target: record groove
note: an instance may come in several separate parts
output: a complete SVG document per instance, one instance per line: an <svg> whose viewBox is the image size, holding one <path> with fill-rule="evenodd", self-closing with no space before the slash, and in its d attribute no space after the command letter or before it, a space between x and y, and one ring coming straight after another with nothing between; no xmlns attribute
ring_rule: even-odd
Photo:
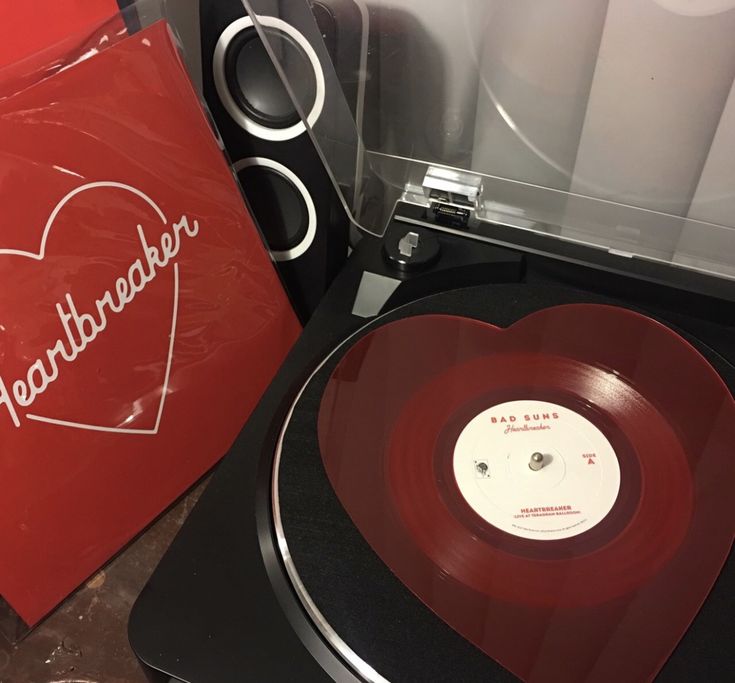
<svg viewBox="0 0 735 683"><path fill-rule="evenodd" d="M297 404L285 434L279 492L284 530L292 557L307 590L331 625L359 655L390 680L515 680L440 621L408 592L374 555L336 501L321 464L314 438L318 405L328 376L345 350L341 348L312 379ZM569 290L509 285L498 285L446 293L405 307L380 322L426 312L460 313L505 326L527 313L550 304L590 301L605 303L610 301ZM731 369L701 345L699 350L732 381ZM421 653L421 657L406 658L403 654L411 650Z"/></svg>

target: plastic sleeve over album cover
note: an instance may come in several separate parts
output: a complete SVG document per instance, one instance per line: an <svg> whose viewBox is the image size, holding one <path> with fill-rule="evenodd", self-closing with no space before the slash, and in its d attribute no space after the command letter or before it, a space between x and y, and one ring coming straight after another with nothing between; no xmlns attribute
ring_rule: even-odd
<svg viewBox="0 0 735 683"><path fill-rule="evenodd" d="M38 621L224 455L299 333L299 325L185 69L174 37L155 2L141 2L0 70L0 281L0 594L28 625Z"/></svg>

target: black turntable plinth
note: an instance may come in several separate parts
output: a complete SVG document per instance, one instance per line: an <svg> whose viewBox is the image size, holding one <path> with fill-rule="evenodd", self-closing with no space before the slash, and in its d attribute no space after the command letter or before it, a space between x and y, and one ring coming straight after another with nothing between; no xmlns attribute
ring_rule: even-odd
<svg viewBox="0 0 735 683"><path fill-rule="evenodd" d="M130 640L153 680L199 683L237 681L512 681L515 676L438 616L436 609L398 578L399 571L368 542L336 491L319 439L320 406L333 374L348 353L379 328L420 316L448 316L504 328L553 307L583 305L610 306L667 326L712 367L731 392L735 386L735 335L731 326L735 289L729 282L656 264L625 259L575 245L526 243L514 251L437 232L438 254L418 269L399 267L386 255L413 230L421 240L425 230L394 222L384 240L364 237L320 306L135 605L130 622ZM732 564L729 560L689 629L657 675L660 681L733 680L735 667L727 645L733 593ZM577 668L573 680L615 680L610 669L581 678ZM529 680L565 680L563 672L543 672L525 676ZM637 602L621 620L637 618Z"/></svg>

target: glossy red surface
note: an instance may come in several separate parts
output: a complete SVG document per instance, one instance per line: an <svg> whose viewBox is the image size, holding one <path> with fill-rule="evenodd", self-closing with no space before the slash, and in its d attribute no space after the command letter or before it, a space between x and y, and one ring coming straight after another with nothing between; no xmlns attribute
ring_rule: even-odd
<svg viewBox="0 0 735 683"><path fill-rule="evenodd" d="M399 320L369 333L348 351L329 380L318 415L320 448L328 476L343 506L379 556L423 602L466 638L523 679L530 681L614 681L651 679L673 649L702 604L731 548L734 524L729 498L733 489L732 445L735 441L735 403L719 376L691 345L663 325L625 309L594 305L571 305L547 309L528 316L506 330L466 318L427 315ZM493 405L520 399L539 399L571 408L595 424L613 446L620 465L622 488L606 519L578 536L562 540L536 541L505 533L481 519L460 496L450 462L458 435L471 418Z"/></svg>
<svg viewBox="0 0 735 683"><path fill-rule="evenodd" d="M0 593L29 624L37 621L224 455L301 329L194 93L164 22L115 43L120 36L96 43L110 46L0 101L0 196L4 212L0 235L0 456Z"/></svg>
<svg viewBox="0 0 735 683"><path fill-rule="evenodd" d="M35 54L84 31L91 32L100 24L118 15L118 3L114 0L66 0L62 2L55 0L21 0L3 3L2 16L0 23L0 67L7 65ZM114 19L118 28L125 29L121 19Z"/></svg>

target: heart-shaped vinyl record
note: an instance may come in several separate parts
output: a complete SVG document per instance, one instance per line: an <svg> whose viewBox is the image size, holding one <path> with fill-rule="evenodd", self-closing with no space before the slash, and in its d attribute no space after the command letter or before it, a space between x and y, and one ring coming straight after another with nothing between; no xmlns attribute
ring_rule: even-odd
<svg viewBox="0 0 735 683"><path fill-rule="evenodd" d="M384 325L364 336L345 354L329 380L319 409L319 443L326 472L339 500L371 547L404 584L450 626L516 675L528 681L590 681L645 680L654 676L692 621L722 567L732 543L733 519L728 498L733 487L732 446L735 441L735 402L717 373L690 344L661 323L619 307L582 304L552 307L530 315L506 329L467 318L442 315L415 316Z"/></svg>

